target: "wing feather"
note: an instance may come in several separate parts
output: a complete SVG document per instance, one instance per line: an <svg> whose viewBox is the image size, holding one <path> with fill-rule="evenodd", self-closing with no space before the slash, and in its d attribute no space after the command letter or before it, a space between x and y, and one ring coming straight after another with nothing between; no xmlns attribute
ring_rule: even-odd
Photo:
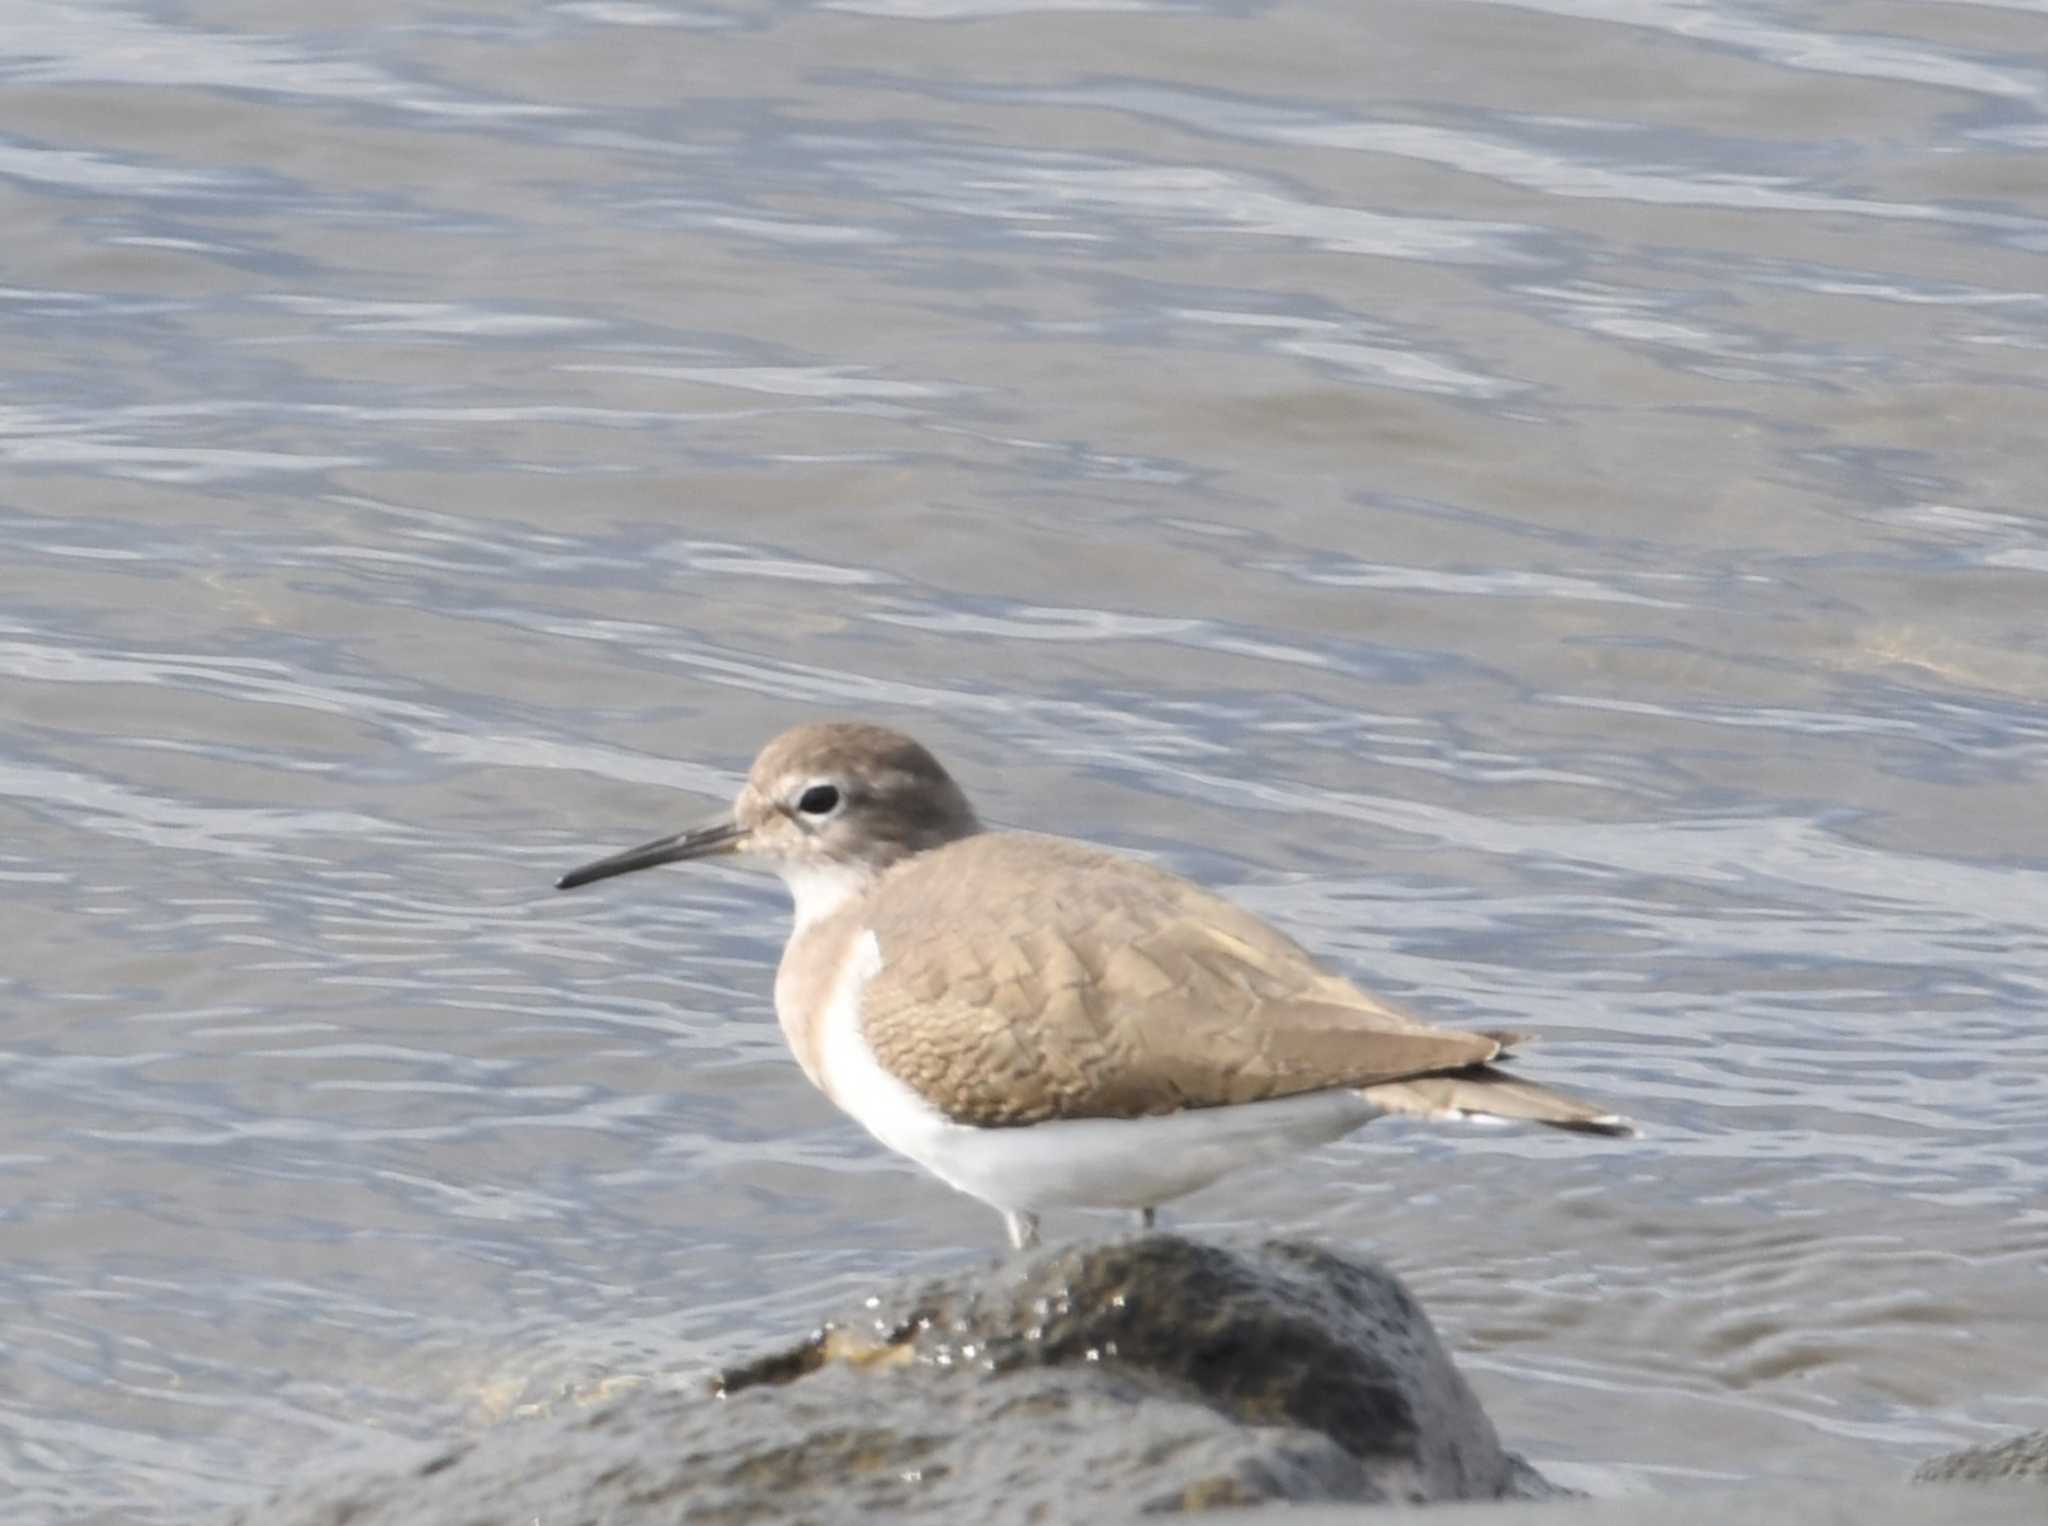
<svg viewBox="0 0 2048 1526"><path fill-rule="evenodd" d="M1062 1118L1131 1117L1275 1098L1339 1086L1366 1086L1451 1070L1492 1059L1502 1046L1494 1036L1433 1027L1323 971L1300 946L1246 911L1175 875L1082 844L1021 834L989 833L961 840L899 865L865 904L884 959L863 995L863 1030L879 1061L959 1122L1002 1127Z"/></svg>

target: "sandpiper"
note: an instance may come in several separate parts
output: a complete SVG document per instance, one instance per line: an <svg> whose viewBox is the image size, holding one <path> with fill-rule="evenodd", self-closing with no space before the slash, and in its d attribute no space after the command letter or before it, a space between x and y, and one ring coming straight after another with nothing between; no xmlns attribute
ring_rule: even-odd
<svg viewBox="0 0 2048 1526"><path fill-rule="evenodd" d="M1036 1244L1039 1211L1057 1206L1134 1210L1150 1225L1156 1207L1234 1171L1328 1142L1383 1114L1522 1120L1604 1136L1634 1132L1617 1114L1508 1075L1494 1065L1516 1036L1430 1026L1319 967L1299 945L1257 917L1177 875L1103 849L1056 837L983 829L962 790L929 751L905 734L866 723L797 726L763 748L731 810L693 828L596 861L560 877L559 889L672 862L735 853L762 859L788 883L796 916L775 980L776 1015L808 1079L884 1144L1002 1212L1014 1247Z"/></svg>

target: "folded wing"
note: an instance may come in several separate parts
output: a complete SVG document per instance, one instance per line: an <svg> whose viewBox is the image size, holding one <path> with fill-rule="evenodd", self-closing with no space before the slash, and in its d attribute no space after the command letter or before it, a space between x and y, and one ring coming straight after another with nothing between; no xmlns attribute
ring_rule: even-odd
<svg viewBox="0 0 2048 1526"><path fill-rule="evenodd" d="M863 997L865 1036L881 1063L962 1122L995 1127L1064 1118L1118 1118L1256 1101L1343 1086L1360 1088L1466 1070L1500 1054L1500 1038L1427 1025L1319 968L1301 947L1255 917L1184 879L1085 845L1018 834L982 834L909 861L894 873L922 879L921 894L886 897L889 906L957 905L975 910L938 926L897 916L873 924L883 958ZM1034 885L1060 884L1057 897L1034 894Z"/></svg>

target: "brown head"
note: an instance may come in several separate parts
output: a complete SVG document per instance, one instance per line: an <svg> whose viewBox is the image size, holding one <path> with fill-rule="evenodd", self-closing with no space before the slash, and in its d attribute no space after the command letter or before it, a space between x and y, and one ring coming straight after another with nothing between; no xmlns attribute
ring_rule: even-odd
<svg viewBox="0 0 2048 1526"><path fill-rule="evenodd" d="M569 889L607 877L677 861L734 853L757 857L785 877L797 900L799 922L810 920L896 862L981 830L963 793L929 751L907 735L866 723L828 722L796 727L773 740L759 753L731 810L695 827L590 863L560 877L557 888Z"/></svg>

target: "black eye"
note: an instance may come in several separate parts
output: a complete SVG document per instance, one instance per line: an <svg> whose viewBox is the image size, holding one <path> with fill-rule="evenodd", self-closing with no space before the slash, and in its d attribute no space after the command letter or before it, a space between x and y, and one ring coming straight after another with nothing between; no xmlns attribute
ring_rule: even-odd
<svg viewBox="0 0 2048 1526"><path fill-rule="evenodd" d="M839 805L841 797L839 789L832 784L816 784L806 789L797 801L798 810L808 815L817 816L829 815Z"/></svg>

